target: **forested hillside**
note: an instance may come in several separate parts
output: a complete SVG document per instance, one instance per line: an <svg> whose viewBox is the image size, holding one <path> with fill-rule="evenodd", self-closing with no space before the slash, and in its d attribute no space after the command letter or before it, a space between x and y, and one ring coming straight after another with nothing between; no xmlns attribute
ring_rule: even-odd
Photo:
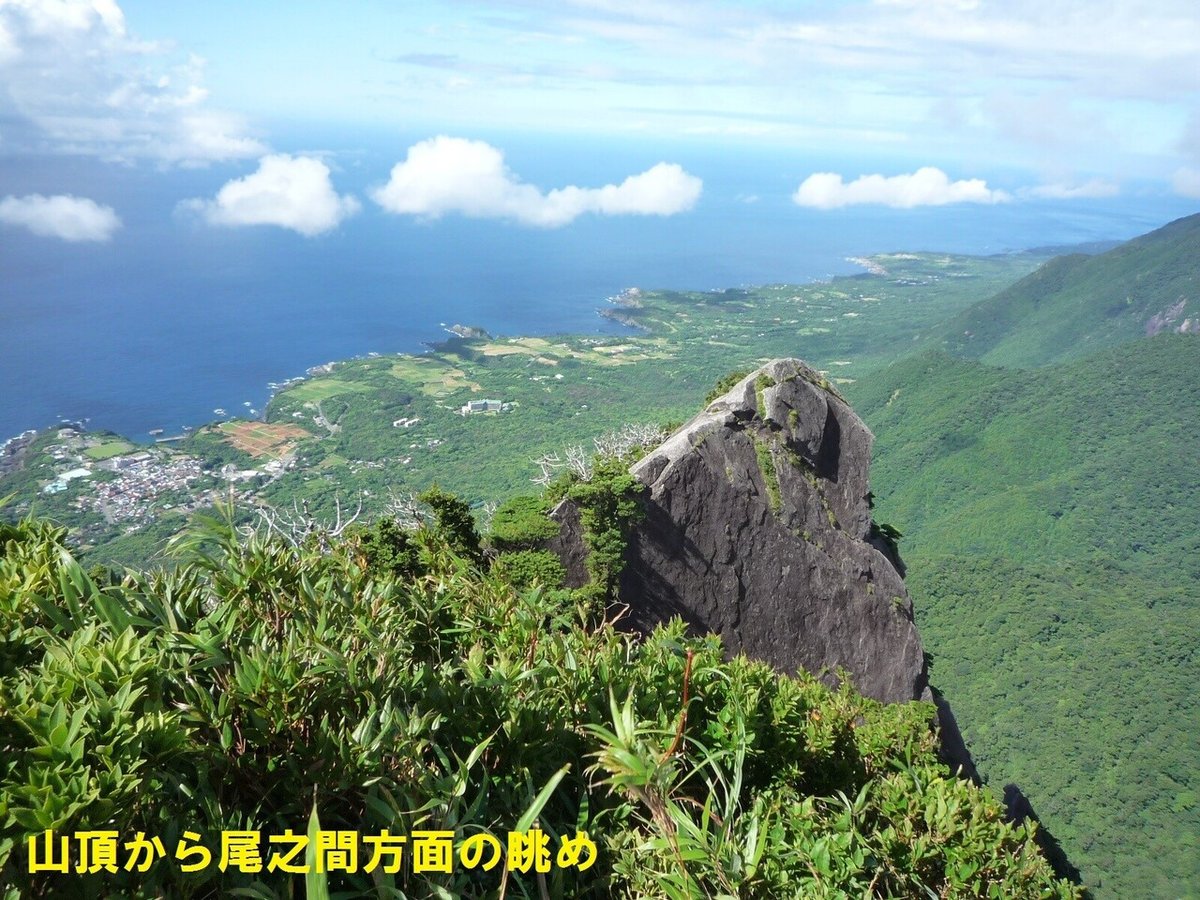
<svg viewBox="0 0 1200 900"><path fill-rule="evenodd" d="M1058 257L1005 290L955 316L939 331L935 344L956 355L979 359L995 365L1027 367L1080 358L1097 351L1148 335L1182 330L1200 332L1200 217L1193 214L1094 257L1075 253Z"/></svg>
<svg viewBox="0 0 1200 900"><path fill-rule="evenodd" d="M899 529L919 626L934 656L931 678L949 698L982 773L996 789L1015 782L1089 881L1102 897L1183 896L1200 891L1200 805L1196 794L1200 776L1200 706L1194 690L1200 671L1195 635L1200 634L1200 448L1194 434L1200 406L1200 343L1194 335L1165 334L1111 349L1072 364L1032 370L1001 370L931 352L913 357L851 387L850 397L877 435L872 479L878 517Z"/></svg>

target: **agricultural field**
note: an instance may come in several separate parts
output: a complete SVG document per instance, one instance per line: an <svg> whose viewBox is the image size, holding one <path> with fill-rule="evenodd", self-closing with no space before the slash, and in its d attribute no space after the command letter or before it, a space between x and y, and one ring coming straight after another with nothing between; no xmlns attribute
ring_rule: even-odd
<svg viewBox="0 0 1200 900"><path fill-rule="evenodd" d="M431 397L445 397L464 389L476 392L483 390L479 384L468 379L465 372L460 369L444 366L433 360L421 357L404 356L392 361L391 372L398 380L419 385L419 390L424 394Z"/></svg>
<svg viewBox="0 0 1200 900"><path fill-rule="evenodd" d="M83 454L88 458L96 461L100 461L113 458L127 454L135 450L134 445L124 440L112 440L87 448Z"/></svg>
<svg viewBox="0 0 1200 900"><path fill-rule="evenodd" d="M353 382L330 378L321 378L302 382L290 389L296 398L308 402L318 402L342 394L361 391L366 389L363 385Z"/></svg>
<svg viewBox="0 0 1200 900"><path fill-rule="evenodd" d="M607 366L619 366L652 359L669 359L673 356L665 338L643 338L632 343L624 339L618 341L595 339L568 339L553 341L543 338L524 338L494 340L472 345L471 350L486 357L525 356L542 365L557 366L565 359Z"/></svg>
<svg viewBox="0 0 1200 900"><path fill-rule="evenodd" d="M238 449L255 458L277 458L291 452L299 441L312 436L306 429L290 424L277 424L249 421L231 421L222 423L218 429L228 442Z"/></svg>

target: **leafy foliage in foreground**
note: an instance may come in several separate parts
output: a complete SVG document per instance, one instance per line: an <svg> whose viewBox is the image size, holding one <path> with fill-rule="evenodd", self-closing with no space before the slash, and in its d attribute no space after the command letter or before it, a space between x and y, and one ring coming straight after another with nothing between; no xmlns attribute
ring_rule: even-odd
<svg viewBox="0 0 1200 900"><path fill-rule="evenodd" d="M420 570L399 579L381 564L373 575L354 541L325 555L252 536L243 542L219 522L177 547L185 558L169 572L131 572L107 587L93 582L63 546L63 530L27 521L0 536L0 882L15 885L17 896L286 896L297 889L281 876L218 870L183 876L168 858L144 874L27 875L24 835L44 829L114 828L127 840L141 830L174 848L183 830L199 831L211 847L221 829L303 830L315 805L323 828L406 834L420 828L503 835L534 816L554 836L586 830L600 846L599 862L586 872L556 869L542 878L508 872L332 877L332 890L379 897L611 897L1072 896L1071 888L1054 880L1025 828L1005 824L995 801L950 774L936 759L928 705L883 706L844 688L834 693L811 677L786 678L743 658L724 662L719 642L687 640L678 622L639 642L616 631L566 592L516 588L449 549L434 527L410 535Z"/></svg>

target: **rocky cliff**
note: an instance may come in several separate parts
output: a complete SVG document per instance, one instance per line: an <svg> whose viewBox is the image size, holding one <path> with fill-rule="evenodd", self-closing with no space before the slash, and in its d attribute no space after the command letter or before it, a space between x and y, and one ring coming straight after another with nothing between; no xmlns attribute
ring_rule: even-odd
<svg viewBox="0 0 1200 900"><path fill-rule="evenodd" d="M923 648L912 619L912 606L890 547L874 529L870 512L868 471L873 434L815 370L798 360L784 358L751 373L632 467L631 473L647 487L644 516L632 533L620 586L621 601L631 606L627 621L640 630L679 614L697 633L719 632L732 652L742 651L786 671L846 669L861 692L889 703L929 697ZM552 514L563 527L555 546L570 573L580 578L585 554L576 513L567 501Z"/></svg>

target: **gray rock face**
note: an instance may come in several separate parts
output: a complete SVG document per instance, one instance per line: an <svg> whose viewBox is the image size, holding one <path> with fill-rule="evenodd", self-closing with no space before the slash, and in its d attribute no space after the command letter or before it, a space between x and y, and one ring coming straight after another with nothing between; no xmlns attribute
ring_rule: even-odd
<svg viewBox="0 0 1200 900"><path fill-rule="evenodd" d="M912 603L885 543L872 537L868 474L872 434L849 406L831 392L818 373L799 360L777 360L749 375L630 469L649 488L645 519L635 529L620 587L634 627L643 630L678 614L698 633L719 632L730 650L761 659L782 670L822 672L844 667L862 693L889 703L929 697L923 648L912 618ZM577 539L566 534L571 510L556 510L567 544Z"/></svg>
<svg viewBox="0 0 1200 900"><path fill-rule="evenodd" d="M565 570L564 582L567 587L577 588L586 584L590 577L587 567L588 550L585 543L584 533L577 507L569 501L563 501L550 513L550 517L559 524L559 533L547 543L546 548L558 556Z"/></svg>

